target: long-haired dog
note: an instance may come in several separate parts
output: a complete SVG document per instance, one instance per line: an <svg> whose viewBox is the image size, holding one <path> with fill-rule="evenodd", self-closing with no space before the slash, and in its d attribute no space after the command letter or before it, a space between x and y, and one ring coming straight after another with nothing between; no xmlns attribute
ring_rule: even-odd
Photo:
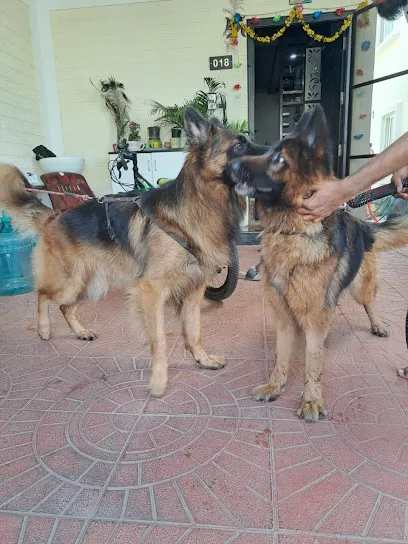
<svg viewBox="0 0 408 544"><path fill-rule="evenodd" d="M339 297L344 288L350 287L355 300L363 305L370 320L372 333L378 336L388 336L387 332L375 312L373 304L377 286L377 253L402 247L408 243L408 217L373 225L358 220L346 212L338 210L320 223L306 222L296 210L305 198L310 197L316 187L330 178L334 179L331 162L328 128L323 110L319 106L312 114L304 113L293 135L287 137L261 157L244 157L233 160L227 169L240 195L256 195L259 199L264 229L261 243L262 273L266 295L272 305L275 317L277 336L275 366L269 382L256 388L253 392L255 399L273 401L281 394L286 382L296 332L298 328L306 334L306 366L304 391L298 416L312 423L325 415L322 386L324 342L332 322Z"/></svg>
<svg viewBox="0 0 408 544"><path fill-rule="evenodd" d="M111 288L127 289L143 313L145 329L150 345L152 361L149 387L152 394L158 396L163 395L167 382L166 341L164 319L164 306L167 301L173 301L180 311L186 348L190 351L198 364L206 368L217 369L225 366L224 358L216 355L207 355L201 344L200 329L200 305L206 285L220 267L229 264L232 244L238 232L243 209L242 201L224 181L224 169L229 160L246 154L263 153L265 149L255 145L240 133L222 127L216 120L207 121L193 109L188 109L185 122L190 149L184 165L177 179L142 195L142 211L137 204L130 202L119 202L106 205L93 201L58 214L46 207L31 193L27 192L24 177L16 168L8 165L0 165L0 201L11 214L15 225L23 232L42 234L33 258L38 298L38 333L45 341L50 338L49 305L56 301L73 333L80 339L91 340L96 337L94 332L85 328L76 317L79 302L87 297L96 300Z"/></svg>

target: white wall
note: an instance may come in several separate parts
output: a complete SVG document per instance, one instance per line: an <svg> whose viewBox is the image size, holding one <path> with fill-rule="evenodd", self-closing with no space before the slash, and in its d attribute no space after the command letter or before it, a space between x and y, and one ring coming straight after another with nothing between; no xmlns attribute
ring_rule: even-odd
<svg viewBox="0 0 408 544"><path fill-rule="evenodd" d="M367 154L371 142L375 153L383 151L383 117L394 111L396 112L394 140L408 131L408 74L356 90L353 94L353 111L352 134L363 133L364 137L359 140L352 140L351 155ZM361 67L364 71L364 77L354 76L354 83L372 80L408 69L407 53L408 49L408 30L405 17L400 17L394 24L394 30L383 42L379 44L379 36L381 20L374 11L370 14L371 20L370 26L357 31L356 68ZM368 161L364 159L351 161L351 172L354 172ZM371 40L371 48L364 53L359 46L363 40ZM390 182L390 175L379 182L378 185ZM358 117L362 114L367 114L366 118L362 120ZM358 96L361 90L365 94Z"/></svg>
<svg viewBox="0 0 408 544"><path fill-rule="evenodd" d="M378 152L382 150L381 145L382 122L383 116L388 114L392 111L396 111L395 140L408 130L408 75L375 84L373 91L371 136L374 148ZM407 53L408 49L408 28L406 18L402 15L394 24L394 30L381 44L377 44L375 52L375 62L374 77L377 78L408 69Z"/></svg>
<svg viewBox="0 0 408 544"><path fill-rule="evenodd" d="M37 165L31 149L42 142L42 133L39 101L29 18L29 8L20 0L1 0L0 5L0 162L10 162L16 164L19 168L29 171L35 170Z"/></svg>
<svg viewBox="0 0 408 544"><path fill-rule="evenodd" d="M225 8L229 7L229 0L169 0L87 8L55 10L51 13L52 31L61 110L65 154L85 156L87 164L85 176L98 195L111 189L106 166L108 158L107 154L115 139L114 126L100 98L89 82L89 78L96 82L111 75L122 81L133 103L132 117L142 124L142 134L146 139L146 127L153 124L147 101L153 99L166 104L179 103L192 96L202 85L204 76L215 76L226 83L228 98L228 115L231 120L247 118L247 96L246 39L240 37L240 69L209 72L208 57L225 54L224 30L225 26ZM265 17L279 10L286 14L290 8L287 0L245 0L246 16ZM335 9L341 4L338 0L326 0L325 7ZM233 90L234 83L241 83L241 91ZM352 1L346 1L343 6L352 5ZM314 11L312 6L304 12Z"/></svg>

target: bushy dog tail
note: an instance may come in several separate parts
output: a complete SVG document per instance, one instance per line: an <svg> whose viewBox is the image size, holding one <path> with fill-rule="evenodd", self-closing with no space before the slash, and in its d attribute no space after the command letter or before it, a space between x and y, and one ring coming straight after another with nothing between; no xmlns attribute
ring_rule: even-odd
<svg viewBox="0 0 408 544"><path fill-rule="evenodd" d="M373 250L376 252L384 252L403 247L408 244L408 216L404 216L400 217L394 218L388 220L383 223L377 224L372 227L374 231L374 239Z"/></svg>
<svg viewBox="0 0 408 544"><path fill-rule="evenodd" d="M0 203L7 211L13 219L13 225L24 235L30 236L41 232L46 223L55 216L55 212L41 203L35 195L26 190L29 186L28 182L20 171L16 167L6 164L0 164Z"/></svg>

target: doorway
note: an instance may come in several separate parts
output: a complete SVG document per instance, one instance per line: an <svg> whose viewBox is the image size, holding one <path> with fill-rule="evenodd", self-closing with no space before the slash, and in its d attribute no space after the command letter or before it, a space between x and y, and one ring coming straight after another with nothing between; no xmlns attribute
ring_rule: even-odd
<svg viewBox="0 0 408 544"><path fill-rule="evenodd" d="M318 42L310 38L302 29L299 24L291 24L282 37L268 44L248 39L248 74L249 128L256 142L263 145L270 145L292 132L304 111L311 111L320 103L326 112L331 133L332 146L335 173L339 176L344 175L346 166L343 154L346 142L346 133L345 128L348 113L346 101L348 80L350 69L350 39L349 32L344 33L338 40L328 44ZM316 33L330 36L339 30L343 22L335 13L322 14L317 22L310 16L305 16L305 20ZM258 36L272 36L280 27L270 19L264 19L257 24L256 31ZM252 200L249 204L248 230L260 230L256 202Z"/></svg>

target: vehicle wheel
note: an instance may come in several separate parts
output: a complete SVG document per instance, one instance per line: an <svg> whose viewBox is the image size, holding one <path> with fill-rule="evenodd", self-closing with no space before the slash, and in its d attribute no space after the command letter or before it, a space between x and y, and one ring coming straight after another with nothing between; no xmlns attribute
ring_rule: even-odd
<svg viewBox="0 0 408 544"><path fill-rule="evenodd" d="M215 301L221 301L231 296L237 286L239 275L239 260L237 247L233 244L231 251L231 261L229 265L222 268L214 277L210 285L205 289L205 298Z"/></svg>

